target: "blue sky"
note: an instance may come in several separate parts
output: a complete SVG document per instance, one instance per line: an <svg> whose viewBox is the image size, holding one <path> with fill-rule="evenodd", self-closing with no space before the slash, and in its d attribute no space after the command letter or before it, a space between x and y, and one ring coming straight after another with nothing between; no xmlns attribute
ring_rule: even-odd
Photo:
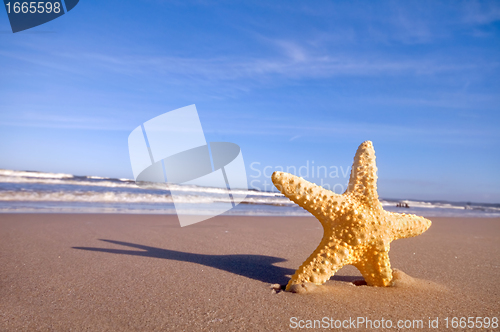
<svg viewBox="0 0 500 332"><path fill-rule="evenodd" d="M71 12L49 23L15 34L11 32L6 12L0 10L0 168L132 178L127 143L128 134L140 124L162 113L195 103L208 141L230 141L241 146L250 181L262 188L267 177L257 175L268 165L268 174L278 166L301 166L350 167L357 145L366 140L374 141L379 171L379 192L382 197L487 202L500 202L500 130L500 1L381 1L317 1L139 1L81 1ZM315 183L344 184L348 180L339 172L339 178L308 177Z"/></svg>

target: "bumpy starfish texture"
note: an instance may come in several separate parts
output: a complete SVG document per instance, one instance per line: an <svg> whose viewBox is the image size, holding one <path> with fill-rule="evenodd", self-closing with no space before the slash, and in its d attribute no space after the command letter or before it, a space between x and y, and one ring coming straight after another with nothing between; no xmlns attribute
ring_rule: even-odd
<svg viewBox="0 0 500 332"><path fill-rule="evenodd" d="M355 155L348 186L344 194L339 195L291 174L280 172L273 173L272 178L273 183L284 195L315 216L322 224L324 231L323 237L318 247L293 275L285 289L289 291L295 284L312 283L319 285L323 284L341 268L346 265L353 265L360 271L368 285L377 286L390 286L393 277L388 254L391 241L398 239L416 236L427 230L431 226L431 221L419 216L395 213L384 211L378 198L375 154L372 142L366 141L360 145Z"/></svg>

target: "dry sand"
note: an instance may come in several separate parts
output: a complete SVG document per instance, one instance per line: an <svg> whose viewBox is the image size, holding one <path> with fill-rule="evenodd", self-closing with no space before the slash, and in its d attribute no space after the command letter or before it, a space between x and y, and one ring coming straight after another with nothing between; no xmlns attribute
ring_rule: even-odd
<svg viewBox="0 0 500 332"><path fill-rule="evenodd" d="M237 217L221 216L181 229L175 216L141 215L2 214L0 220L0 331L226 331L273 331L292 330L293 322L328 319L347 321L364 317L374 321L391 320L395 332L398 320L422 320L424 327L405 330L445 330L445 318L462 317L499 317L500 287L499 283L500 219L429 218L434 222L427 232L419 237L393 241L390 253L392 267L401 270L396 287L381 288L366 286L354 286L352 281L361 279L359 272L352 266L345 267L324 285L307 294L294 294L270 289L271 284L286 284L290 276L316 247L322 236L321 226L315 218ZM439 329L430 329L427 323L439 316ZM349 324L350 330L374 330L361 324L358 329Z"/></svg>

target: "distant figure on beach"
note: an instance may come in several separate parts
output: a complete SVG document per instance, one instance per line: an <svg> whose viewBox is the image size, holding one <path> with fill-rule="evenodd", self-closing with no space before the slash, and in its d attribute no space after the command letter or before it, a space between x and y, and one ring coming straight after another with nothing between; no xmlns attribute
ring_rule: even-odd
<svg viewBox="0 0 500 332"><path fill-rule="evenodd" d="M400 202L398 203L397 203L396 207L400 207L409 208L409 207L408 203Z"/></svg>

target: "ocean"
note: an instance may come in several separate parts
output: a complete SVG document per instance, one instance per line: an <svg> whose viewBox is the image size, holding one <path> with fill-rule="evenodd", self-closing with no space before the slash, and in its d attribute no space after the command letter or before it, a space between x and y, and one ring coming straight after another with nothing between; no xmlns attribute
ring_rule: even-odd
<svg viewBox="0 0 500 332"><path fill-rule="evenodd" d="M175 207L165 184L152 184L145 189L137 186L134 180L54 173L47 173L31 171L0 170L0 213L98 213L175 214ZM405 199L382 199L381 202L385 210L395 212L421 215L427 217L500 217L500 204L438 201L428 201ZM223 214L225 215L282 216L306 216L311 215L278 192L264 192L245 190L247 197L241 204ZM200 205L209 210L219 202L225 202L226 189L204 187L169 185L173 189L183 192L182 203L193 204L193 211L199 211ZM397 203L406 203L409 207L397 207Z"/></svg>

